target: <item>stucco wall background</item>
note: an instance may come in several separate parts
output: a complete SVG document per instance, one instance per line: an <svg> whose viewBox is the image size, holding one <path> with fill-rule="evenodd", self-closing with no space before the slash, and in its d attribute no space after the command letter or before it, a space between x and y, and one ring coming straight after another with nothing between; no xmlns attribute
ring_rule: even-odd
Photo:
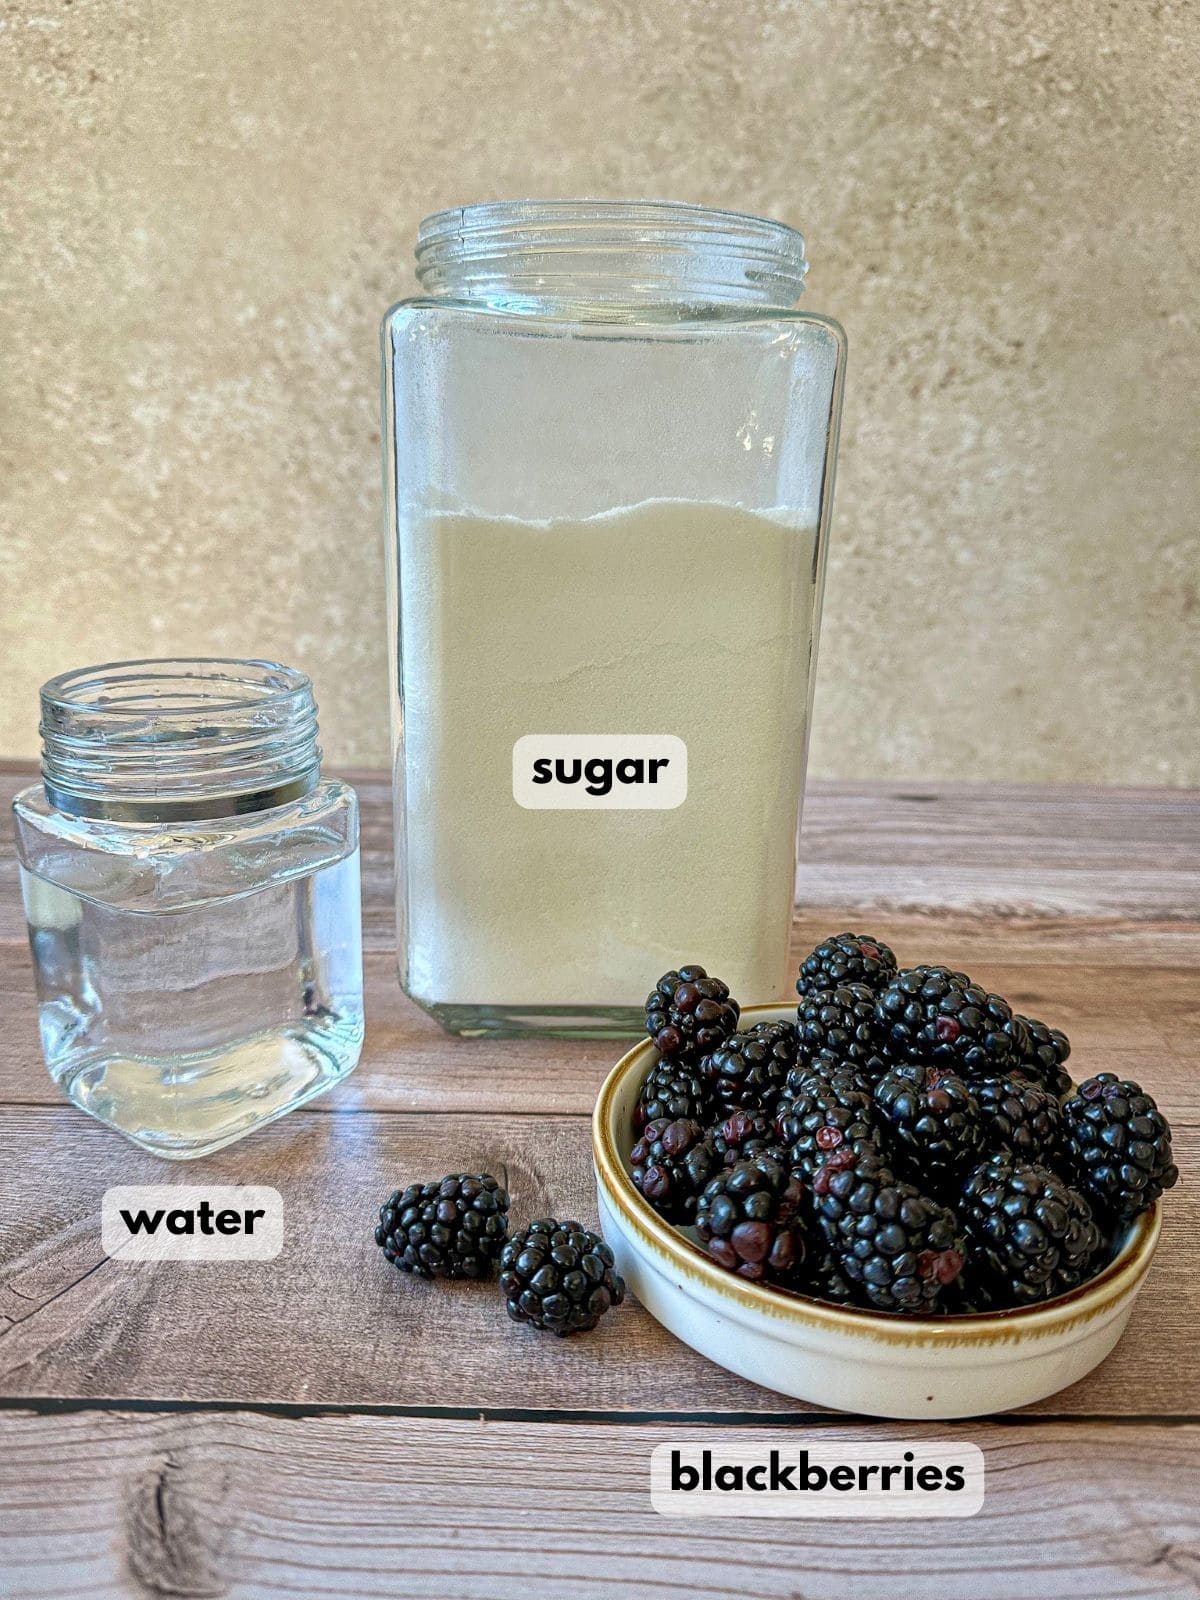
<svg viewBox="0 0 1200 1600"><path fill-rule="evenodd" d="M384 306L414 289L410 247L421 214L474 198L576 194L673 197L775 214L804 229L813 263L806 303L845 322L851 353L812 768L841 776L1200 782L1200 473L1196 288L1200 233L1200 11L1186 4L1091 0L736 0L337 0L14 0L0 20L0 404L0 755L34 753L37 684L53 671L118 656L204 652L277 656L312 671L334 761L385 759L386 673L378 494L377 323Z"/></svg>

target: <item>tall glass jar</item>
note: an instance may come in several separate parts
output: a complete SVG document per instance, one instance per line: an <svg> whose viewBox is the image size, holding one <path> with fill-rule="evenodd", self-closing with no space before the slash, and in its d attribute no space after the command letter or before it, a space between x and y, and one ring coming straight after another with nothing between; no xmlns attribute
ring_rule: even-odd
<svg viewBox="0 0 1200 1600"><path fill-rule="evenodd" d="M18 854L35 973L43 1050L51 1075L71 1101L157 1155L183 1159L209 1153L333 1086L355 1066L364 1040L357 798L349 786L321 775L313 688L305 674L264 661L172 660L121 663L64 674L42 688L42 780L14 800Z"/></svg>
<svg viewBox="0 0 1200 1600"><path fill-rule="evenodd" d="M646 993L663 971L691 961L721 975L744 1002L780 999L787 991L786 954L846 342L836 322L794 310L807 267L802 236L778 222L677 204L585 202L485 204L433 215L420 226L416 257L424 296L395 305L382 324L400 968L405 990L454 1032L622 1034L637 1026Z"/></svg>

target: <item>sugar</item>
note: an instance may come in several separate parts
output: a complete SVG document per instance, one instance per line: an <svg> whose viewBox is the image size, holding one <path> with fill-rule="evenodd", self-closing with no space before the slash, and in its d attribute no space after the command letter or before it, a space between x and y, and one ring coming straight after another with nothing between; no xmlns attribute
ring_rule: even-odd
<svg viewBox="0 0 1200 1600"><path fill-rule="evenodd" d="M400 781L407 839L401 889L408 942L407 987L428 1004L522 1006L637 1006L661 971L690 959L722 975L745 1002L782 998L793 896L795 830L802 780L815 587L815 530L787 524L786 516L709 503L658 499L582 520L531 522L452 512L405 526L401 584L405 766ZM688 794L675 810L524 810L512 797L512 745L525 734L674 734L688 745Z"/></svg>

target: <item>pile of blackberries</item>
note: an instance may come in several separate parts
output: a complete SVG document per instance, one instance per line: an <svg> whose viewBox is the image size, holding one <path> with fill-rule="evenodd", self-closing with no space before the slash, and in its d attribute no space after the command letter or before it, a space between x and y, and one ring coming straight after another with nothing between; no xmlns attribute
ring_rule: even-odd
<svg viewBox="0 0 1200 1600"><path fill-rule="evenodd" d="M413 1184L392 1194L382 1207L374 1236L386 1259L401 1270L419 1277L488 1279L499 1266L499 1284L511 1319L563 1336L593 1329L607 1310L623 1301L625 1288L607 1243L574 1220L538 1219L511 1236L508 1231L509 1195L490 1174L453 1174L433 1182Z"/></svg>
<svg viewBox="0 0 1200 1600"><path fill-rule="evenodd" d="M1128 1224L1177 1181L1168 1123L1140 1086L1105 1072L1071 1087L1066 1034L1021 1014L959 970L926 965L900 969L893 951L877 937L844 933L822 941L800 965L796 1021L738 1029L741 1009L724 984L693 963L663 975L646 1001L646 1028L658 1051L634 1114L633 1181L649 1204L677 1226L690 1226L716 1262L743 1277L845 1305L919 1314L968 1314L1037 1304L1089 1280L1111 1259Z"/></svg>

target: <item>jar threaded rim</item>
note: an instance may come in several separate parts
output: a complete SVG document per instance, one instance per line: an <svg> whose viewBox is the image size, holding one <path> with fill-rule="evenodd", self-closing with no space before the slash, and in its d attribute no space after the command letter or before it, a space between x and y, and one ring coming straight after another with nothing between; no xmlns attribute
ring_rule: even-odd
<svg viewBox="0 0 1200 1600"><path fill-rule="evenodd" d="M73 670L50 679L41 689L42 778L50 804L70 814L130 821L187 820L238 814L281 804L311 791L319 781L321 756L312 684L305 673L270 661L200 658L147 658Z"/></svg>
<svg viewBox="0 0 1200 1600"><path fill-rule="evenodd" d="M447 209L425 218L419 226L416 253L418 276L427 294L506 303L555 301L632 304L747 305L790 307L801 296L808 267L803 236L788 224L772 219L674 201L581 200L491 202Z"/></svg>

